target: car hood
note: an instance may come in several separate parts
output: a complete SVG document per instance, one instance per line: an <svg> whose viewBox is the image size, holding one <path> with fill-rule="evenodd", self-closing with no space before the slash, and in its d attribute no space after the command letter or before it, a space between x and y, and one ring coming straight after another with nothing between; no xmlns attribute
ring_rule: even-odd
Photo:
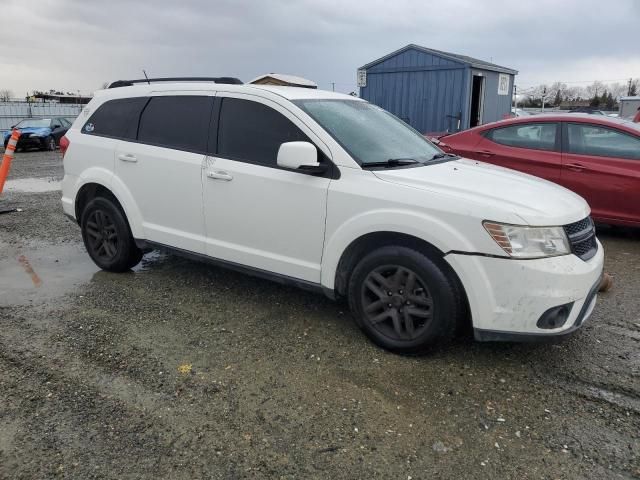
<svg viewBox="0 0 640 480"><path fill-rule="evenodd" d="M526 174L501 167L469 159L459 159L421 167L372 171L376 176L382 180L458 198L463 201L467 201L479 206L486 205L492 207L492 211L501 210L521 218L528 225L562 225L581 220L590 214L590 208L582 197L554 183ZM507 221L501 218L484 218L488 220Z"/></svg>
<svg viewBox="0 0 640 480"><path fill-rule="evenodd" d="M46 127L27 127L25 128L18 128L21 134L21 135L26 134L36 134L41 136L45 136L51 134L51 129ZM5 133L5 138L9 137L13 132L9 131Z"/></svg>

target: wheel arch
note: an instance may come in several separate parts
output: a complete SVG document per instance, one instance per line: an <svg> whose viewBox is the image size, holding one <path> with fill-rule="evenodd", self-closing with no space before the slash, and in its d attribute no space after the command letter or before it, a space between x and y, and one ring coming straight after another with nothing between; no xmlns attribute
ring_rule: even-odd
<svg viewBox="0 0 640 480"><path fill-rule="evenodd" d="M434 260L444 258L444 252L425 240L409 234L392 231L380 231L364 234L352 241L344 250L339 260L335 271L334 290L340 296L345 294L350 275L353 269L366 254L376 249L386 246L403 246L415 249L426 254Z"/></svg>
<svg viewBox="0 0 640 480"><path fill-rule="evenodd" d="M345 297L353 268L369 253L384 246L400 246L410 248L424 254L450 276L453 281L458 292L464 303L465 327L471 325L471 317L468 298L463 283L455 270L443 257L447 254L437 247L423 239L410 234L393 231L379 231L365 234L353 240L343 252L336 267L333 291L333 296L337 298Z"/></svg>
<svg viewBox="0 0 640 480"><path fill-rule="evenodd" d="M135 220L137 217L137 208L132 208L122 201L123 195L115 189L107 187L102 183L94 181L89 181L80 187L75 197L74 211L76 220L80 224L82 212L89 201L99 196L105 197L111 199L122 212L128 224L134 238L140 239L143 238L141 224Z"/></svg>

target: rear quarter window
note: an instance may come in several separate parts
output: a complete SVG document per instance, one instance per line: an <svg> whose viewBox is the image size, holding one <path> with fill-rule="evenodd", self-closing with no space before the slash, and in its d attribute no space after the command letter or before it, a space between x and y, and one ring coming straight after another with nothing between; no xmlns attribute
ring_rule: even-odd
<svg viewBox="0 0 640 480"><path fill-rule="evenodd" d="M107 101L98 108L82 127L81 132L86 134L110 137L121 139L135 139L139 117L142 110L148 101L148 97L133 97L135 98L118 99Z"/></svg>

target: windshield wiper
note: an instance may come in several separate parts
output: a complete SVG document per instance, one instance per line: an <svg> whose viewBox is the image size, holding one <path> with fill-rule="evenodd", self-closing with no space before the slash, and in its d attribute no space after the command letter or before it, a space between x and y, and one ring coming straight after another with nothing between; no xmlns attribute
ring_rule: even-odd
<svg viewBox="0 0 640 480"><path fill-rule="evenodd" d="M382 167L389 168L399 166L409 165L414 164L420 164L422 163L412 158L393 158L385 161L371 162L366 162L362 164L362 168L377 167Z"/></svg>

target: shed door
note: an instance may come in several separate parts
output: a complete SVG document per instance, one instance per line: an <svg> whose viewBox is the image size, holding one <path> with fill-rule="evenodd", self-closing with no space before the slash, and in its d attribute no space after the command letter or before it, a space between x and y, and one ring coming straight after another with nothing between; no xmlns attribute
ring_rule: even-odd
<svg viewBox="0 0 640 480"><path fill-rule="evenodd" d="M471 102L470 107L470 128L478 126L482 124L482 117L484 105L485 77L479 74L474 74L472 77Z"/></svg>

